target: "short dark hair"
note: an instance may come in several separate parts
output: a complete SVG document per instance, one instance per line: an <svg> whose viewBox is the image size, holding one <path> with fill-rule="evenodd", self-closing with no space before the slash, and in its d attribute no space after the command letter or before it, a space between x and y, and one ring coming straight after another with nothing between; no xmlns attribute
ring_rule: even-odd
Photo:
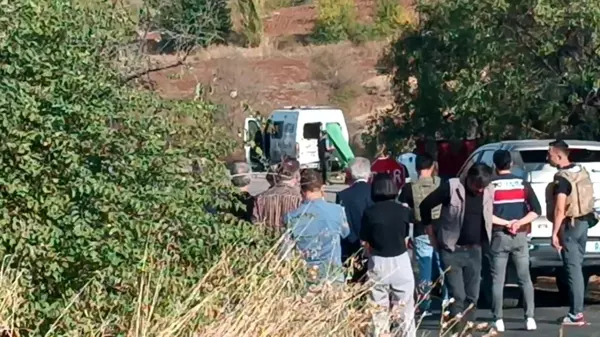
<svg viewBox="0 0 600 337"><path fill-rule="evenodd" d="M415 162L415 166L417 171L419 171L427 169L431 169L433 166L435 161L432 155L426 152L425 153L419 154L417 156Z"/></svg>
<svg viewBox="0 0 600 337"><path fill-rule="evenodd" d="M392 175L388 173L377 173L373 178L371 186L371 196L373 201L384 201L394 199L399 195L399 189L396 184Z"/></svg>
<svg viewBox="0 0 600 337"><path fill-rule="evenodd" d="M559 139L556 140L549 143L549 146L558 150L563 153L568 154L569 152L569 147L567 143L563 140Z"/></svg>
<svg viewBox="0 0 600 337"><path fill-rule="evenodd" d="M282 161L278 168L277 173L278 179L283 181L287 181L291 180L296 177L297 174L300 169L300 165L298 161L294 158L287 158Z"/></svg>
<svg viewBox="0 0 600 337"><path fill-rule="evenodd" d="M493 162L496 167L497 170L509 170L512 162L512 158L510 152L506 150L501 149L496 151L495 151L493 155Z"/></svg>
<svg viewBox="0 0 600 337"><path fill-rule="evenodd" d="M309 192L314 191L320 189L323 185L323 181L320 173L313 169L305 169L301 171L300 183L302 192Z"/></svg>
<svg viewBox="0 0 600 337"><path fill-rule="evenodd" d="M484 188L488 186L491 181L492 175L493 173L491 167L483 163L477 163L472 166L467 172L466 179L477 188Z"/></svg>

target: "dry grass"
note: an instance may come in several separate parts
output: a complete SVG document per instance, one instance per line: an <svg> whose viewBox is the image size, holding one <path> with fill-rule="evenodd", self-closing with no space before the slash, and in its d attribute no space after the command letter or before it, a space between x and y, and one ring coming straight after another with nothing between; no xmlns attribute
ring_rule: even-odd
<svg viewBox="0 0 600 337"><path fill-rule="evenodd" d="M172 287L172 282L160 267L150 265L139 279L137 301L128 308L114 308L120 312L132 312L111 323L111 329L103 317L95 317L93 313L79 311L81 305L91 309L97 297L103 297L100 293L90 292L96 296L74 296L53 326L56 330L48 332L45 336L66 335L75 337L92 336L159 337L190 336L217 337L252 337L267 336L290 337L335 336L345 337L362 336L368 331L374 308L360 300L368 290L368 286L324 286L317 291L307 290L305 281L311 274L300 259L283 260L278 256L279 247L275 246L261 259L250 261L254 255L238 251L223 255L218 263L206 273L204 278L191 289L184 290ZM20 274L11 269L3 269L0 275L0 336L18 336L13 331L32 330L14 323L21 321L18 316L23 314L25 289L19 286ZM479 325L467 323L459 336L467 336L475 331L487 328L487 324ZM62 321L76 322L66 331L60 330ZM457 321L440 322L444 327L453 327ZM495 336L495 331L490 331L484 336ZM445 330L438 336L450 336ZM37 330L31 335L41 335Z"/></svg>
<svg viewBox="0 0 600 337"><path fill-rule="evenodd" d="M360 310L355 306L364 289L324 287L318 292L306 294L303 281L306 276L304 264L298 259L285 261L279 258L274 248L261 260L248 269L239 270L240 259L248 259L248 255L238 251L224 256L188 294L184 301L177 301L181 294L170 294L169 281L158 268L149 269L139 282L139 296L137 302L130 305L133 313L130 317L123 317L109 329L101 317L90 319L93 313L84 313L77 311L81 301L94 301L93 297L84 296L73 298L70 303L54 326L59 326L62 321L79 322L77 326L65 333L70 336L102 336L117 335L131 337L201 336L206 337L247 337L270 336L290 337L317 336L362 336L370 318L366 310ZM19 288L19 276L12 271L4 270L0 278L0 329L24 330L29 327L14 326L14 316L23 315L22 308L24 289ZM160 309L158 303L172 298L173 303L166 310ZM114 326L123 327L124 331L115 331Z"/></svg>
<svg viewBox="0 0 600 337"><path fill-rule="evenodd" d="M313 80L325 85L329 90L329 102L341 107L345 110L349 109L355 99L363 93L363 89L360 84L361 82L361 74L351 58L346 54L337 53L328 49L323 49L316 53L311 58L310 68Z"/></svg>

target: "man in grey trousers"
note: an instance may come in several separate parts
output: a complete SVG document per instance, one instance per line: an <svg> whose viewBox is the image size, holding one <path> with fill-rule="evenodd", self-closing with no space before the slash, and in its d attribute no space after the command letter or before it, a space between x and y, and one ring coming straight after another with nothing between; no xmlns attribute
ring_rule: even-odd
<svg viewBox="0 0 600 337"><path fill-rule="evenodd" d="M597 221L594 214L594 208L593 185L589 174L585 168L570 162L568 145L563 140L558 140L549 144L548 157L549 162L558 169L553 182L549 187L553 195L546 197L548 218L553 222L552 246L561 254L568 281L570 305L569 311L562 321L562 324L575 325L585 325L586 321L583 313L584 309L585 281L582 268L587 240L587 232L589 227L595 225Z"/></svg>
<svg viewBox="0 0 600 337"><path fill-rule="evenodd" d="M495 322L495 327L498 332L505 332L503 317L503 292L506 274L506 270L509 257L511 258L516 268L518 283L522 290L524 296L525 320L525 329L529 331L536 330L537 326L534 317L534 289L529 270L529 249L527 235L531 228L531 222L541 214L541 207L534 192L529 183L511 173L512 160L510 152L505 150L499 150L494 153L493 158L497 174L492 183L495 191L494 197L492 238L490 248L492 284L492 312Z"/></svg>

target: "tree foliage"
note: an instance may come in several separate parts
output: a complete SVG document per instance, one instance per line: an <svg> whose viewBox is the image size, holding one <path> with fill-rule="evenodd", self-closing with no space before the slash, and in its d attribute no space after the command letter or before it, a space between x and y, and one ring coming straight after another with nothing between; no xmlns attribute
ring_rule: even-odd
<svg viewBox="0 0 600 337"><path fill-rule="evenodd" d="M140 92L123 85L121 74L113 68L111 49L134 35L134 28L122 13L109 6L82 7L69 0L5 1L0 19L0 176L0 255L24 273L22 278L30 292L31 316L18 323L29 327L40 323L42 330L58 316L66 301L90 283L95 284L95 296L106 299L92 308L81 308L82 312L112 313L119 303L129 308L136 295L129 292L147 255L173 275L171 282L186 284L194 283L223 250L241 239L243 244L255 244L258 237L254 230L206 211L210 208L230 206L231 189L223 166L217 159L232 150L233 143L215 123L215 106L200 100L184 102L162 100L151 93ZM201 174L183 174L191 162L200 159L203 164Z"/></svg>
<svg viewBox="0 0 600 337"><path fill-rule="evenodd" d="M403 35L393 43L382 63L393 75L396 109L393 113L375 118L371 122L371 135L380 135L392 142L405 139L411 136L430 137L463 138L469 132L485 139L524 138L547 138L561 135L589 139L600 139L596 91L600 77L600 3L589 0L560 1L554 0L500 1L438 0L425 0L418 3L417 10L420 20L416 27L407 27Z"/></svg>

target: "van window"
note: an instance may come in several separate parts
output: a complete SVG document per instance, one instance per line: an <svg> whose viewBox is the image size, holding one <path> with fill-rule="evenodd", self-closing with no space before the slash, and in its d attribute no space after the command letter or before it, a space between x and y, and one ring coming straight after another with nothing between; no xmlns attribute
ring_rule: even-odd
<svg viewBox="0 0 600 337"><path fill-rule="evenodd" d="M526 171L533 171L541 169L542 166L548 163L547 158L547 150L527 150L519 151L520 156ZM575 163L600 163L600 151L596 150L578 149L570 149L570 160Z"/></svg>
<svg viewBox="0 0 600 337"><path fill-rule="evenodd" d="M303 129L303 138L306 139L319 139L320 137L321 125L323 125L320 122L316 123L310 123L304 124Z"/></svg>
<svg viewBox="0 0 600 337"><path fill-rule="evenodd" d="M272 124L269 128L268 132L271 136L271 138L276 139L280 139L282 138L284 122L283 124L283 121L276 121L272 123Z"/></svg>

